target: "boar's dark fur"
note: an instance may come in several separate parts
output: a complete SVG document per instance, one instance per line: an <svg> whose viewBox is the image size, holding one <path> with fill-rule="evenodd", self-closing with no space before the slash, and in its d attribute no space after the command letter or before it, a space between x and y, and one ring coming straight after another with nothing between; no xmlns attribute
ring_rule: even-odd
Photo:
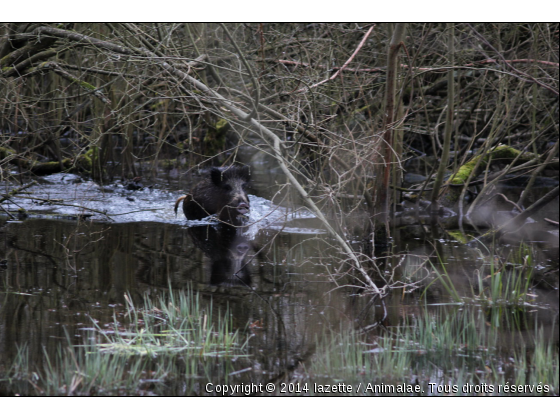
<svg viewBox="0 0 560 420"><path fill-rule="evenodd" d="M182 200L185 217L190 220L199 219L215 214L222 221L227 223L238 224L239 217L248 213L250 208L246 188L250 179L249 168L242 166L232 166L228 167L214 167L210 169L206 177L196 185L192 192L178 199L175 207L175 211Z"/></svg>

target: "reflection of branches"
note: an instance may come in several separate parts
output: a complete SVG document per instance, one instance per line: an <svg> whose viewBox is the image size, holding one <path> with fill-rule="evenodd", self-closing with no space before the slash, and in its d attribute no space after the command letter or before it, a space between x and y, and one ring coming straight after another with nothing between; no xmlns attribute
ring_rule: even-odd
<svg viewBox="0 0 560 420"><path fill-rule="evenodd" d="M105 237L100 235L110 230L110 227L97 232L93 232L88 235L86 244L85 242L82 247L78 249L79 240L78 236L79 228L79 223L74 230L65 238L64 242L57 241L56 239L53 239L54 243L58 244L62 249L67 267L76 275L78 271L77 268L77 258L84 249L92 244L101 241ZM98 239L92 239L95 234L99 235ZM69 242L73 241L73 250Z"/></svg>

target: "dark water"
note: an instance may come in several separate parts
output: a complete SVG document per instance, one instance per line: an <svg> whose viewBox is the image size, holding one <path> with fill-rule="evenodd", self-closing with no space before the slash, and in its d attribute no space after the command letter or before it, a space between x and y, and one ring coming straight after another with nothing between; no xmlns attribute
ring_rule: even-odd
<svg viewBox="0 0 560 420"><path fill-rule="evenodd" d="M70 176L56 176L29 190L31 196L64 200L89 209L58 206L56 202L20 200L19 205L50 215L15 221L0 217L0 365L7 367L15 357L19 346L26 344L32 360L40 360L45 352L54 354L68 336L78 345L86 338L93 320L104 329L113 325L115 311L123 311L126 292L138 303L143 295L169 289L189 289L197 292L215 308L214 317L229 309L235 327L245 332L250 324L258 323L260 330L251 337L252 370L266 373L267 378L287 374L298 362L310 360L316 354L316 337L348 329L359 330L373 326L399 325L404 318L418 316L426 302L430 311L453 302L447 290L437 284L425 291L426 268L419 268L426 260L445 261L446 269L460 294L467 295L472 291L472 272L486 265L493 254L468 247L452 240L432 238L421 229L408 228L395 232L396 253L380 265L399 285L381 305L354 287L324 231L311 214L303 210L290 211L258 196L251 197L253 226L242 231L219 227L214 224L191 224L173 214L173 202L181 193L168 184L133 192L116 185L104 187ZM524 312L520 334L530 341L535 322L557 342L558 285L557 278L557 247L536 246L534 266L537 279L531 290L534 304ZM508 345L509 332L503 331L504 346ZM13 204L8 210L18 211Z"/></svg>

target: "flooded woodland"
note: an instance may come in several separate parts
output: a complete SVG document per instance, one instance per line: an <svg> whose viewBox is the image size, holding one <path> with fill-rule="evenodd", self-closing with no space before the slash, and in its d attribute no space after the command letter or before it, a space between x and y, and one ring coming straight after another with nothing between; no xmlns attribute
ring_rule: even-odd
<svg viewBox="0 0 560 420"><path fill-rule="evenodd" d="M6 24L0 29L0 396L164 396L273 395L430 396L453 395L502 396L559 396L558 24L115 24Z"/></svg>

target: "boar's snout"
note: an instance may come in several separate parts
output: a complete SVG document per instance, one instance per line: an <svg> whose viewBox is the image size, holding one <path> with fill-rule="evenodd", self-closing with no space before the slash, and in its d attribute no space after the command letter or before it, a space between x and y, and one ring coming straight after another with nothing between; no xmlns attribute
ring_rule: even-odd
<svg viewBox="0 0 560 420"><path fill-rule="evenodd" d="M240 202L237 208L237 211L241 214L245 214L249 212L250 208L249 204L245 202Z"/></svg>

